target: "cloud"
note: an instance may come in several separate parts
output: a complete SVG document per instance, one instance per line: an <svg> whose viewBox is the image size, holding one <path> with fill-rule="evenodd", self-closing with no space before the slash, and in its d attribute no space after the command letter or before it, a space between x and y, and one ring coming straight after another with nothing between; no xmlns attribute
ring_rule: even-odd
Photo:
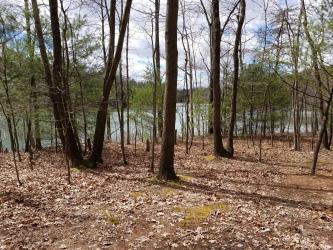
<svg viewBox="0 0 333 250"><path fill-rule="evenodd" d="M152 50L149 37L147 32L151 32L151 16L144 13L153 13L154 9L154 5L151 0L133 0L130 22L129 26L130 28L129 53L131 77L141 80L144 75L146 66L152 63ZM209 62L209 32L206 19L200 8L200 0L186 0L185 5L190 11L186 13L186 24L194 40L193 46L197 63L202 69L200 73L205 73L204 66L202 61ZM248 40L246 46L249 52L258 46L258 40L256 36L258 29L264 25L264 16L263 1L269 4L269 21L272 18L271 13L277 6L286 4L284 0L247 0L246 23L244 30L244 40ZM90 32L97 37L101 35L101 28L99 0L64 0L65 7L69 9L69 14L71 18L79 14L87 16L89 27L85 32ZM165 57L165 39L164 35L165 31L166 0L161 0L160 23L160 44L162 59L162 72L165 68L165 63L163 58ZM228 25L228 29L223 38L224 42L221 46L229 46L228 43L232 44L234 39L235 19ZM230 10L237 0L230 1L221 1L221 20L223 24ZM183 65L185 56L180 36L178 36L179 65ZM24 4L23 0L0 0L0 5L5 5L11 3L21 6ZM179 30L182 30L183 21L181 15L181 7L179 13ZM288 5L295 5L299 4L299 0L288 0ZM209 4L211 0L203 0L208 13L210 9ZM101 60L102 51L100 51L100 55L96 55L96 60ZM183 77L181 70L179 74L180 82ZM47 4L47 0L41 0L38 2L43 3ZM48 13L45 10L45 4L42 8L43 13ZM107 32L107 26L105 26Z"/></svg>

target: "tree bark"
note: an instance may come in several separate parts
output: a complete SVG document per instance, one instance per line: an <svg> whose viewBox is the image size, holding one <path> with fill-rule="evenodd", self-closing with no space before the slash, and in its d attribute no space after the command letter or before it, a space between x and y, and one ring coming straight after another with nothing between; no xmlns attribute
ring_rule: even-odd
<svg viewBox="0 0 333 250"><path fill-rule="evenodd" d="M177 177L174 168L174 159L175 129L176 107L177 84L178 62L177 37L178 8L179 4L178 0L168 0L167 3L166 32L165 31L166 53L166 84L164 106L164 119L161 152L160 164L158 177L162 179L169 180L177 179Z"/></svg>
<svg viewBox="0 0 333 250"><path fill-rule="evenodd" d="M231 112L231 116L228 133L228 144L227 148L231 156L233 157L234 153L234 144L233 146L234 130L236 121L237 103L237 96L239 77L239 53L241 42L242 30L245 18L246 4L245 0L241 0L240 3L240 13L238 19L238 25L237 27L235 40L233 56L234 64L234 71L233 86L232 97Z"/></svg>
<svg viewBox="0 0 333 250"><path fill-rule="evenodd" d="M110 46L112 43L110 42L109 49L108 58L103 89L103 94L102 98L100 102L99 109L97 114L95 131L94 138L93 148L92 153L90 157L89 162L91 167L95 167L97 162L102 161L102 155L106 122L107 119L108 105L110 93L112 87L115 79L117 70L121 57L122 50L128 22L132 3L132 0L127 0L125 7L123 18L122 18L117 47L114 57L113 55L114 47Z"/></svg>
<svg viewBox="0 0 333 250"><path fill-rule="evenodd" d="M54 59L53 63L52 72L47 53L39 15L38 5L36 0L32 0L33 12L35 23L35 27L39 44L40 52L44 68L47 83L49 90L49 94L53 107L53 111L59 136L62 142L66 154L71 160L73 165L79 165L83 163L83 160L80 148L78 147L79 143L75 134L75 130L74 125L71 119L66 100L63 96L64 91L65 95L69 95L64 88L62 81L62 51L60 30L58 12L58 5L57 0L50 0L49 2L51 22L51 26L53 43L53 55Z"/></svg>
<svg viewBox="0 0 333 250"><path fill-rule="evenodd" d="M212 47L211 50L211 79L213 91L213 130L214 150L214 154L217 156L227 157L228 153L223 146L221 131L221 98L220 75L220 51L221 27L219 13L219 0L213 0L211 8L212 14L212 19L211 42Z"/></svg>

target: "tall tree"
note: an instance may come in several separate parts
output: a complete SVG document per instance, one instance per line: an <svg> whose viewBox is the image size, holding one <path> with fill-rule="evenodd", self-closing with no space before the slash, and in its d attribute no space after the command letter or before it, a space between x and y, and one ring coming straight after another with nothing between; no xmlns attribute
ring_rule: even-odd
<svg viewBox="0 0 333 250"><path fill-rule="evenodd" d="M107 118L109 98L112 87L115 80L117 70L121 57L123 45L131 10L132 0L127 0L125 6L123 17L121 21L117 47L115 51L114 44L111 42L114 38L114 36L110 36L110 40L109 47L107 63L105 71L104 83L103 88L103 95L100 102L96 122L93 147L89 162L91 167L95 167L97 162L102 161L102 154L104 141L105 129ZM112 0L111 3L111 8L110 12L112 16L114 16L115 10L115 4L116 0ZM115 20L112 18L109 22L110 27L114 27L110 34L114 34Z"/></svg>
<svg viewBox="0 0 333 250"><path fill-rule="evenodd" d="M242 31L244 23L245 17L246 6L246 2L245 0L241 0L240 3L240 12L238 16L238 22L235 39L233 55L234 67L233 88L232 95L231 112L231 116L228 133L228 144L227 148L231 156L233 157L234 151L233 139L234 137L234 130L236 122L237 104L237 95L239 80L239 63L240 51Z"/></svg>
<svg viewBox="0 0 333 250"><path fill-rule="evenodd" d="M161 65L160 58L161 60L160 49L160 23L159 25L160 17L159 19L160 11L160 0L155 0L155 62L156 72L157 82L161 88L162 83L161 76ZM162 137L163 125L163 103L162 101L157 109L158 121L158 129L159 137Z"/></svg>
<svg viewBox="0 0 333 250"><path fill-rule="evenodd" d="M53 59L52 71L47 53L47 52L39 14L39 9L37 4L37 0L32 0L33 13L35 22L35 27L39 44L40 52L43 64L50 97L52 103L54 116L56 121L56 126L66 154L71 160L73 165L78 165L83 164L83 160L80 147L79 148L80 143L76 140L78 139L75 133L74 123L73 122L68 108L67 97L69 94L62 81L62 47L58 11L58 4L57 0L50 0L49 5L51 22L51 26L53 45Z"/></svg>
<svg viewBox="0 0 333 250"><path fill-rule="evenodd" d="M323 93L323 83L320 71L318 60L318 56L320 52L319 47L315 42L310 33L308 26L308 20L306 7L304 1L305 0L301 0L301 10L303 14L303 26L306 37L307 40L310 46L311 51L311 55L312 65L314 70L314 74L316 81L318 85L319 105L321 118L323 121L325 118L325 111ZM327 128L323 131L323 136L322 141L324 148L328 149L329 151L330 147L329 138Z"/></svg>
<svg viewBox="0 0 333 250"><path fill-rule="evenodd" d="M219 0L213 0L211 8L212 13L211 44L211 82L213 93L213 113L214 111L213 120L213 128L214 136L213 134L214 142L214 154L218 156L222 156L224 149L222 141L221 130L221 99L220 76L220 29L219 4Z"/></svg>
<svg viewBox="0 0 333 250"><path fill-rule="evenodd" d="M166 28L165 34L166 50L166 83L164 105L164 117L162 141L160 164L158 176L159 178L167 180L173 180L177 178L174 168L174 156L175 134L176 103L177 87L178 61L177 38L178 9L179 5L179 0L168 0L167 3Z"/></svg>
<svg viewBox="0 0 333 250"><path fill-rule="evenodd" d="M29 7L29 2L28 0L24 0L24 11L26 23L26 28L27 38L26 45L29 55L29 68L31 76L30 77L31 92L30 109L31 111L29 115L29 121L30 123L32 117L33 117L34 123L34 127L35 145L36 149L40 149L42 148L41 139L39 119L39 115L37 99L37 90L35 77L33 67L35 57L34 44L32 37L31 28L31 15ZM28 147L30 146L31 142L31 137L30 135L28 142Z"/></svg>
<svg viewBox="0 0 333 250"><path fill-rule="evenodd" d="M219 12L219 0L213 0L211 7L212 16L211 45L212 45L211 52L211 78L213 90L213 128L214 150L214 154L217 156L224 156L224 157L228 156L228 153L225 149L223 145L221 131L221 98L220 75L220 56L221 50L220 46L221 32L221 28Z"/></svg>

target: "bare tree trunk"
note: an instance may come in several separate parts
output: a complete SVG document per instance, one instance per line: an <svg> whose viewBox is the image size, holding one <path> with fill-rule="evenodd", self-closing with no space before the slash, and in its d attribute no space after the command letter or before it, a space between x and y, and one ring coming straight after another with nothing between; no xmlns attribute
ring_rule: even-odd
<svg viewBox="0 0 333 250"><path fill-rule="evenodd" d="M40 128L39 121L39 117L37 101L37 91L35 78L32 72L32 69L34 61L34 50L33 46L31 30L30 13L28 0L24 0L25 8L24 10L25 14L26 23L27 39L27 47L29 54L30 63L29 67L31 71L31 76L30 83L31 91L30 108L33 113L32 115L30 111L30 113L29 119L30 121L33 115L34 122L35 146L38 150L42 148L41 141Z"/></svg>
<svg viewBox="0 0 333 250"><path fill-rule="evenodd" d="M234 147L233 142L235 123L236 125L237 101L237 96L239 77L239 53L241 41L242 31L243 26L245 18L246 4L245 0L241 0L240 3L240 12L238 18L238 25L237 27L235 40L234 47L233 57L234 63L234 71L233 86L232 97L231 112L231 116L228 133L228 141L227 148L232 158L234 154Z"/></svg>
<svg viewBox="0 0 333 250"><path fill-rule="evenodd" d="M16 149L15 140L13 132L13 128L11 118L6 112L4 107L2 103L0 101L0 105L2 109L2 110L7 122L10 139L12 155L13 155L13 159L16 176L19 187L20 186L22 185L22 182L21 182L18 168L16 160Z"/></svg>
<svg viewBox="0 0 333 250"><path fill-rule="evenodd" d="M156 123L157 117L157 85L161 83L157 82L160 80L158 74L160 74L159 71L156 66L156 45L154 45L154 23L152 18L151 23L151 28L152 33L150 37L151 39L152 50L153 60L154 81L153 86L153 121L152 128L153 126L152 141L151 159L150 166L150 171L154 173L155 153L155 146L157 139L157 127ZM155 9L156 7L156 0L155 2ZM155 23L156 25L156 20ZM156 35L155 38L156 40Z"/></svg>
<svg viewBox="0 0 333 250"><path fill-rule="evenodd" d="M103 57L104 67L106 70L107 64L107 54L105 42L105 17L104 8L108 9L106 0L100 0L101 23L101 38ZM106 13L108 20L110 30L109 47L112 51L110 56L113 56L114 43L115 39L115 25L110 24L112 19L113 21L115 17L113 12L115 9L115 3L114 1L110 1L110 12L112 13ZM107 139L111 141L111 112L108 112L107 117L106 124L107 130L106 135L107 133ZM109 52L109 57L110 55L110 50Z"/></svg>
<svg viewBox="0 0 333 250"><path fill-rule="evenodd" d="M228 152L224 149L222 140L221 129L221 99L220 76L220 42L221 34L220 36L221 29L219 13L219 0L213 0L211 8L212 14L212 23L211 38L212 42L211 57L212 58L211 63L211 78L213 89L213 122L214 150L214 154L218 156L228 156Z"/></svg>
<svg viewBox="0 0 333 250"><path fill-rule="evenodd" d="M167 0L167 6L166 29L165 35L166 49L166 83L164 106L164 112L165 118L164 118L160 165L158 177L167 180L173 180L177 178L174 168L174 158L175 130L176 108L177 82L177 76L178 70L177 65L178 60L177 39L178 6L179 4L178 0Z"/></svg>
<svg viewBox="0 0 333 250"><path fill-rule="evenodd" d="M324 114L323 114L321 127L318 140L315 146L315 149L313 154L313 158L311 170L311 175L315 175L316 174L316 170L319 153L322 142L324 136L324 132L327 131L327 125L329 118L329 114L330 106L332 101L333 93L333 89L332 87L329 98L327 102L326 109L324 110Z"/></svg>
<svg viewBox="0 0 333 250"><path fill-rule="evenodd" d="M315 78L317 82L318 86L318 90L319 94L320 110L321 119L323 120L327 119L326 118L322 116L325 116L325 112L323 96L322 92L323 84L321 77L318 60L318 57L319 49L312 38L310 33L308 27L307 13L305 5L304 0L301 0L301 5L302 11L304 16L303 25L307 40L310 46L312 55L312 63L314 70ZM329 139L327 130L327 126L326 128L323 132L323 136L322 141L324 148L330 150Z"/></svg>
<svg viewBox="0 0 333 250"><path fill-rule="evenodd" d="M131 9L132 0L127 0L125 7L124 14L121 22L121 26L119 35L117 48L114 57L113 54L113 50L112 46L109 46L109 53L107 65L105 75L103 90L103 96L100 103L98 112L97 114L95 132L94 137L94 141L92 153L90 159L90 163L91 167L95 167L97 162L102 161L102 154L104 141L105 127L107 118L109 97L112 86L115 79L118 66L120 61L123 44ZM114 20L110 23L114 24Z"/></svg>
<svg viewBox="0 0 333 250"><path fill-rule="evenodd" d="M185 23L185 12L183 4L181 0L181 5L183 21L183 34L181 34L182 39L182 43L185 54L184 76L185 89L183 89L183 93L184 91L186 96L185 111L186 118L185 135L185 144L186 154L190 153L189 152L189 141L190 121L190 98L188 84L188 63L189 61L187 48L186 48L184 39L186 35L186 33L184 32L186 24Z"/></svg>
<svg viewBox="0 0 333 250"><path fill-rule="evenodd" d="M59 135L64 147L69 150L65 153L71 158L73 165L80 164L83 162L82 156L80 151L71 120L70 115L67 108L66 99L64 99L62 94L64 90L62 83L62 68L61 70L62 62L61 39L58 15L58 5L56 0L50 0L51 30L52 28L53 46L54 59L53 66L53 71L51 74L51 68L46 50L39 14L38 6L36 0L32 0L33 11L37 36L39 43L40 52L45 71L46 79L49 89L49 94L53 107L54 115ZM65 142L69 144L67 148ZM65 135L67 137L65 141Z"/></svg>
<svg viewBox="0 0 333 250"><path fill-rule="evenodd" d="M160 8L160 0L155 0L155 60L157 77L157 81L159 85L160 89L162 87L161 70L161 66L160 57L161 59L160 52L160 26L159 22ZM162 137L163 127L163 95L161 99L162 100L159 104L157 113L158 119L158 131L159 137Z"/></svg>
<svg viewBox="0 0 333 250"><path fill-rule="evenodd" d="M124 165L125 165L129 164L127 162L125 150L125 141L124 122L124 105L125 101L124 96L124 84L122 70L122 62L120 59L119 68L119 73L120 93L120 114L119 111L119 106L118 109L118 114L120 115L119 120L120 130L121 142L120 140L123 160ZM121 0L121 14L119 22L123 17L123 0Z"/></svg>
<svg viewBox="0 0 333 250"><path fill-rule="evenodd" d="M119 66L119 80L118 82L116 78L115 84L116 89L117 109L119 125L120 133L120 143L123 160L124 165L126 165L128 164L126 158L125 150L124 131L124 106L123 108L124 96L123 83L122 76L121 63ZM119 88L120 86L120 90Z"/></svg>
<svg viewBox="0 0 333 250"><path fill-rule="evenodd" d="M127 28L126 48L126 118L127 130L126 128L127 134L127 145L130 145L131 138L130 133L131 133L130 128L130 118L129 114L130 106L130 95L129 76L129 56L128 58L129 50L129 24Z"/></svg>

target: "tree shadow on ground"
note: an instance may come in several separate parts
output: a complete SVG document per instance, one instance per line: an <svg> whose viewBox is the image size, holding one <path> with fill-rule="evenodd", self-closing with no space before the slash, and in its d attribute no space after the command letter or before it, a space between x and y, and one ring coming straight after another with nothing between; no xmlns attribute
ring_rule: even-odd
<svg viewBox="0 0 333 250"><path fill-rule="evenodd" d="M267 160L264 159L260 161L257 159L251 156L243 157L245 156L238 156L234 158L234 160L244 162L258 163L262 164L278 166L280 167L293 168L306 169L310 174L311 166L311 162L304 162L300 163L296 162L289 162L279 161L279 162ZM321 163L319 162L317 166L317 170L320 171L333 172L333 170L331 170L324 167L328 167L330 166L329 163ZM303 165L304 163L309 165Z"/></svg>

